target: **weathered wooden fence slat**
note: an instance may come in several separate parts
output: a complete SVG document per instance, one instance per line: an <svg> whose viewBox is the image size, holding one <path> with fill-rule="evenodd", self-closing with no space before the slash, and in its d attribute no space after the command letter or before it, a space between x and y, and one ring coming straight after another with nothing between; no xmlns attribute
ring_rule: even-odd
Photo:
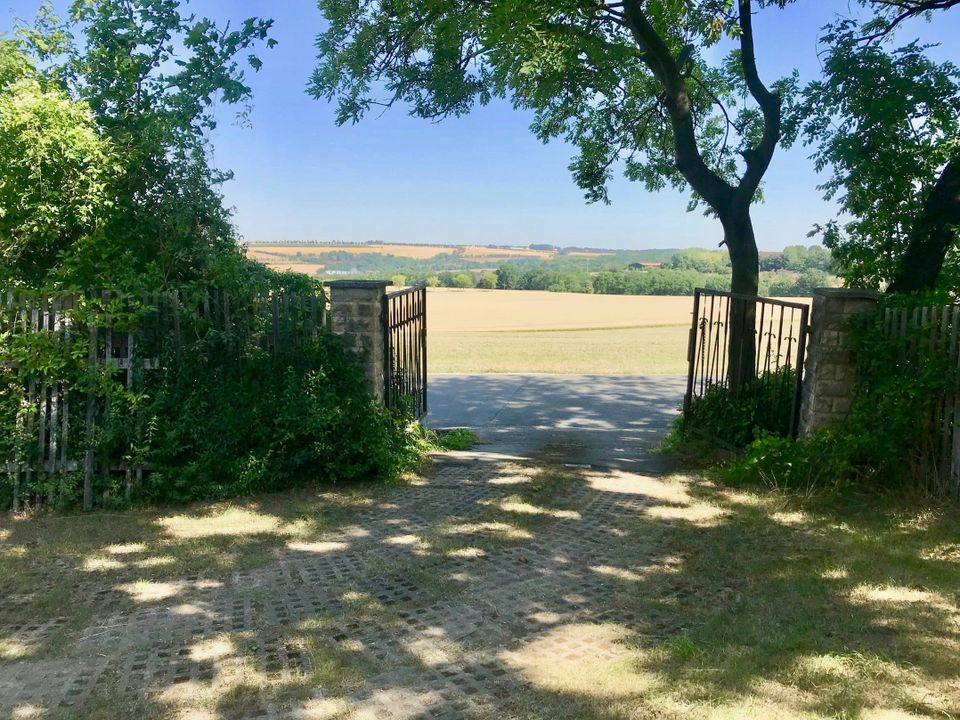
<svg viewBox="0 0 960 720"><path fill-rule="evenodd" d="M904 341L904 372L909 372L911 360L915 362L932 354L942 356L948 372L960 375L960 305L949 304L941 306L901 307L887 307L882 310L881 325L885 334ZM923 419L915 461L919 463L917 470L927 476L930 491L960 500L960 390L955 381L937 397L930 399L930 406Z"/></svg>

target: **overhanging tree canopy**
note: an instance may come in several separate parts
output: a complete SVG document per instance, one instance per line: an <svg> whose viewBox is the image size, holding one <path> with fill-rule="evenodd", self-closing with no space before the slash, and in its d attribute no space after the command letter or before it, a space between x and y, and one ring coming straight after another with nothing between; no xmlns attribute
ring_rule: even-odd
<svg viewBox="0 0 960 720"><path fill-rule="evenodd" d="M403 102L419 117L434 119L467 113L474 104L508 97L516 107L534 112L533 130L540 139L564 138L579 150L569 167L589 201L607 201L607 185L615 166L622 165L628 178L642 182L649 189L690 188L693 206L703 203L721 222L732 266L732 287L736 293L757 294L759 257L749 210L778 144L784 139L784 111L796 83L793 77L768 85L760 77L755 49L753 13L764 6L783 6L787 0L626 0L606 3L595 0L552 0L545 2L454 0L318 0L330 26L318 37L319 63L309 88L316 97L338 100L337 122L356 122L372 109ZM734 330L731 356L743 360L730 370L733 381L748 377L753 368L752 317Z"/></svg>
<svg viewBox="0 0 960 720"><path fill-rule="evenodd" d="M930 47L915 41L893 48L894 32L902 31L907 19L960 4L960 0L865 0L879 13L864 24L845 19L830 26L824 36L824 78L806 87L804 107L806 141L817 144L814 155L819 169L831 168L829 178L822 186L828 198L836 195L849 221L828 223L822 230L846 280L857 285L886 286L895 293L946 289L955 290L960 284L960 260L956 252L960 231L960 70L953 63L938 63L930 58Z"/></svg>
<svg viewBox="0 0 960 720"><path fill-rule="evenodd" d="M0 223L0 258L7 256L5 281L27 282L34 285L107 287L131 290L182 285L201 281L222 283L245 271L228 210L223 204L218 187L231 176L211 165L207 133L216 126L216 102L244 105L252 97L243 66L259 69L260 61L253 53L260 44L273 45L268 36L272 21L250 18L235 28L187 13L188 0L72 0L66 20L56 17L51 4L44 2L33 27L18 27L15 46L35 57L34 87L3 85L2 76L17 65L0 51L0 103L9 102L50 118L43 130L50 143L31 141L30 152L60 146L62 154L46 153L67 182L74 180L68 160L80 169L76 188L53 180L47 168L47 215L55 208L63 215L77 205L85 210L89 222L79 238L73 233L71 242L49 240L50 231L30 222L9 220L9 233ZM11 146L8 151L22 155L0 169L0 186L27 187L13 171L31 157ZM96 151L101 145L110 149L110 174L100 171ZM86 199L89 185L107 200L91 210ZM35 102L26 107L15 96L28 91ZM64 198L54 199L50 188L59 188ZM26 254L30 248L43 247L44 253ZM84 177L83 162L90 166Z"/></svg>

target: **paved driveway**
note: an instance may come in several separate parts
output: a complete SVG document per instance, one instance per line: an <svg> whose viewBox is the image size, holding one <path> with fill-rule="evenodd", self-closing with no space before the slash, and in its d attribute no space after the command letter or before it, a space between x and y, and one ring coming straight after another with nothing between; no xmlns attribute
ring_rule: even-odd
<svg viewBox="0 0 960 720"><path fill-rule="evenodd" d="M685 381L682 377L664 376L455 375L439 374L430 376L428 425L435 428L465 426L474 429L480 437L480 450L523 456L535 454L555 461L646 472L657 472L664 460L647 452L664 437L675 417L683 396Z"/></svg>

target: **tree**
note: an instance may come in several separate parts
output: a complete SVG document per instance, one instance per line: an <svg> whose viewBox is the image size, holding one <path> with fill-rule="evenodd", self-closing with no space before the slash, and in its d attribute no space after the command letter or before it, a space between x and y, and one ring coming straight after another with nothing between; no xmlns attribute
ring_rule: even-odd
<svg viewBox="0 0 960 720"><path fill-rule="evenodd" d="M474 278L472 274L468 272L458 272L460 273L452 274L450 287L465 289L473 288L475 284Z"/></svg>
<svg viewBox="0 0 960 720"><path fill-rule="evenodd" d="M231 176L214 168L209 161L208 133L216 127L215 102L245 105L251 96L242 65L258 69L261 61L251 53L257 43L266 42L271 21L248 19L236 30L182 12L188 0L74 0L66 22L55 16L49 4L43 4L35 26L20 28L18 34L41 62L45 83L89 107L98 134L114 147L119 170L109 187L113 210L100 216L97 236L49 269L55 283L105 287L154 288L202 281L218 283L245 271L228 210L224 207L218 187Z"/></svg>
<svg viewBox="0 0 960 720"><path fill-rule="evenodd" d="M779 271L787 268L788 264L788 258L782 253L767 256L760 259L760 271Z"/></svg>
<svg viewBox="0 0 960 720"><path fill-rule="evenodd" d="M428 3L386 3L379 0L318 0L330 27L318 37L319 63L309 88L317 98L338 99L337 123L356 122L372 108L405 102L416 116L432 119L467 113L475 102L487 103L494 97L509 97L516 107L534 111L533 131L543 141L562 136L579 149L570 170L589 201L609 201L606 187L614 166L621 162L628 178L643 182L649 190L687 186L692 192L692 208L702 203L720 220L732 266L732 286L736 292L753 295L758 291L758 254L750 212L778 143L792 138L782 119L796 81L793 77L768 86L760 79L754 43L753 13L757 7L782 6L787 0L627 0L607 3L595 0L557 0L523 3L494 0L484 3L444 0ZM751 378L754 369L753 314L747 306L735 316L730 347L732 383ZM719 64L708 64L704 51L725 38L734 45Z"/></svg>
<svg viewBox="0 0 960 720"><path fill-rule="evenodd" d="M498 277L496 273L492 272L482 272L478 277L475 284L475 287L481 289L493 289L497 287Z"/></svg>
<svg viewBox="0 0 960 720"><path fill-rule="evenodd" d="M853 219L842 224L834 220L820 229L838 262L839 270L848 283L877 287L887 284L889 292L911 292L958 286L960 267L954 251L960 231L960 71L951 63L936 63L927 56L928 47L916 41L889 50L895 28L907 19L927 11L949 7L957 2L892 2L872 0L881 13L863 26L847 19L830 26L822 40L829 46L824 59L825 78L806 87L802 112L807 118L804 130L807 143L818 143L814 156L818 169L832 168L828 180L821 186L827 198L839 197L841 210Z"/></svg>
<svg viewBox="0 0 960 720"><path fill-rule="evenodd" d="M720 251L713 251L689 249L675 254L671 257L670 266L675 269L690 269L704 273L723 273L729 269L729 259Z"/></svg>
<svg viewBox="0 0 960 720"><path fill-rule="evenodd" d="M879 39L889 35L899 25L906 20L920 16L929 16L934 10L945 10L960 4L960 0L869 0L880 11L880 15L870 24L869 33L862 40L869 41Z"/></svg>
<svg viewBox="0 0 960 720"><path fill-rule="evenodd" d="M98 232L110 211L111 199L109 188L118 171L114 146L100 136L88 104L71 99L57 84L45 81L19 43L7 39L0 42L0 276L5 286L22 285L36 287L42 285L50 269L64 256L76 251L78 245Z"/></svg>
<svg viewBox="0 0 960 720"><path fill-rule="evenodd" d="M496 286L499 289L515 289L519 288L522 275L522 271L517 265L511 264L506 264L499 267L496 272L497 277Z"/></svg>

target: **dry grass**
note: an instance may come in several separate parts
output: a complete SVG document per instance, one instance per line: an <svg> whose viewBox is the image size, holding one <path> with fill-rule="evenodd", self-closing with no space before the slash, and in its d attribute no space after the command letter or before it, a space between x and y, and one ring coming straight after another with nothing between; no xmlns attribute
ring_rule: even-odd
<svg viewBox="0 0 960 720"><path fill-rule="evenodd" d="M393 244L374 245L354 244L294 244L288 245L258 244L252 243L248 246L248 256L259 259L294 256L298 253L305 255L320 255L328 253L345 252L358 255L367 254L389 254L414 259L428 259L444 253L452 253L456 248L452 246Z"/></svg>
<svg viewBox="0 0 960 720"><path fill-rule="evenodd" d="M465 246L463 249L463 256L472 260L496 259L505 258L531 258L550 259L556 255L556 251L542 250L533 250L526 248L513 248L503 247L491 248L480 246Z"/></svg>
<svg viewBox="0 0 960 720"><path fill-rule="evenodd" d="M924 559L960 531L960 515L955 508L904 507L903 500L878 501L874 495L867 506L797 506L774 493L736 492L694 481L674 517L651 511L636 529L677 559L673 570L634 583L622 600L648 617L640 642L634 641L633 673L653 679L653 689L643 697L667 716L718 718L955 718L960 716L960 564Z"/></svg>
<svg viewBox="0 0 960 720"><path fill-rule="evenodd" d="M691 297L599 295L526 291L431 288L428 292L429 371L436 373L516 373L673 375L686 373L686 356L693 301Z"/></svg>
<svg viewBox="0 0 960 720"><path fill-rule="evenodd" d="M512 697L510 717L609 720L613 718L799 720L823 719L904 720L960 717L960 554L956 540L960 531L960 511L955 507L906 506L902 499L872 500L865 506L836 503L800 505L782 495L761 490L731 490L697 478L639 479L628 474L587 472L583 477L597 493L633 494L651 501L629 526L616 529L622 556L615 563L591 568L618 589L614 599L600 609L635 614L641 620L632 630L617 622L559 624L559 619L543 615L544 632L531 642L503 652L499 659L530 682L531 692ZM568 509L561 478L555 478L539 497L526 495L548 517L552 508ZM570 646L594 648L582 656L565 653Z"/></svg>
<svg viewBox="0 0 960 720"><path fill-rule="evenodd" d="M522 331L492 332L453 332L431 331L428 338L429 350L429 368L431 373L508 373L678 375L686 371L686 354L689 332L685 326L647 327L611 330Z"/></svg>
<svg viewBox="0 0 960 720"><path fill-rule="evenodd" d="M602 295L516 290L489 290L433 288L428 290L429 330L467 332L494 331L580 330L585 329L631 328L657 326L690 326L693 298L685 297Z"/></svg>
<svg viewBox="0 0 960 720"><path fill-rule="evenodd" d="M80 623L98 608L93 592L103 582L122 590L126 601L121 608L172 597L183 589L185 576L202 576L205 582L223 582L234 572L263 566L274 559L273 550L309 548L310 553L324 551L319 539L328 531L348 521L356 509L367 507L378 490L372 487L361 492L320 492L308 489L260 497L255 500L199 504L174 511L144 510L112 514L102 513L73 516L52 515L31 520L0 516L0 585L5 596L21 599L16 606L17 620L41 622L51 617L70 616ZM43 655L80 628L71 625L50 648L32 648L32 655ZM16 648L4 648L0 637L0 657L15 655ZM0 602L0 624L11 621Z"/></svg>
<svg viewBox="0 0 960 720"><path fill-rule="evenodd" d="M294 272L306 274L312 277L325 268L324 264L310 263L288 262L283 260L279 260L256 258L272 269L282 272Z"/></svg>

